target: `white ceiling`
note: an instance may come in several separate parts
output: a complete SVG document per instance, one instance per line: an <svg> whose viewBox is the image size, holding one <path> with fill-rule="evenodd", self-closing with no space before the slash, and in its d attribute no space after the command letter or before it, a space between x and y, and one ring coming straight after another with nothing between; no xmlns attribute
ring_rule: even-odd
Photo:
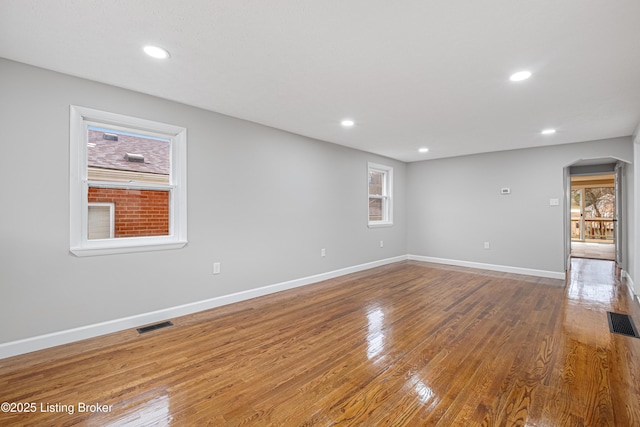
<svg viewBox="0 0 640 427"><path fill-rule="evenodd" d="M631 135L640 122L640 1L636 0L397 0L182 0L0 0L0 56L29 64L162 97L304 135L407 161L411 161ZM157 44L171 51L170 60L154 60L141 53L144 44ZM508 75L525 68L534 73L526 82L510 83ZM347 130L339 124L344 117L354 119L355 126ZM540 130L551 127L558 129L556 135L542 136ZM431 150L426 155L416 152L423 145Z"/></svg>

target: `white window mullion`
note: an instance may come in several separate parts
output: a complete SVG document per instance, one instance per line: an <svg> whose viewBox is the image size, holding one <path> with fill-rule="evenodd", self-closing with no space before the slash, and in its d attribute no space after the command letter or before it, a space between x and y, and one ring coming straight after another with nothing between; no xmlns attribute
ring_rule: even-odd
<svg viewBox="0 0 640 427"><path fill-rule="evenodd" d="M173 185L169 185L136 183L109 182L103 181L86 181L88 187L99 188L118 188L122 189L143 190L147 190L168 191L172 190L177 187Z"/></svg>

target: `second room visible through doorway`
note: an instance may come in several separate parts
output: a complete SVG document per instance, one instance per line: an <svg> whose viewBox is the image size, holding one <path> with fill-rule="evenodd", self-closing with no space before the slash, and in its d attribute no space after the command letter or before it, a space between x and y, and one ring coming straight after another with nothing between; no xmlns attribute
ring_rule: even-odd
<svg viewBox="0 0 640 427"><path fill-rule="evenodd" d="M614 174L601 174L597 175L571 176L571 257L615 260L615 235L614 231L615 223L615 179Z"/></svg>

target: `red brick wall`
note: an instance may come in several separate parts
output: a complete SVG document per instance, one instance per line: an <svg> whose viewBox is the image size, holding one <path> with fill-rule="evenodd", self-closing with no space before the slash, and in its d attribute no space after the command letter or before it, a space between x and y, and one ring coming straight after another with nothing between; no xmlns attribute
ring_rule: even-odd
<svg viewBox="0 0 640 427"><path fill-rule="evenodd" d="M169 191L136 190L101 188L89 188L88 202L115 203L115 228L114 232L116 237L156 236L169 234Z"/></svg>

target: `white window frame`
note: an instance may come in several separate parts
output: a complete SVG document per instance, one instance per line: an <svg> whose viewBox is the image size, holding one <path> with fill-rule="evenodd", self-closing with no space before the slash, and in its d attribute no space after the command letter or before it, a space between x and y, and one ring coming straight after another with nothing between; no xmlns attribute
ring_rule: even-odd
<svg viewBox="0 0 640 427"><path fill-rule="evenodd" d="M187 133L185 128L153 121L72 105L70 109L70 252L79 257L89 256L141 252L183 248L187 243ZM101 182L97 184L111 188L170 190L169 225L169 236L159 236L128 237L109 239L87 239L88 207L87 195L90 182L87 175L87 147L89 126L107 127L115 130L132 131L142 135L165 138L171 140L170 163L171 171L169 185L113 182Z"/></svg>
<svg viewBox="0 0 640 427"><path fill-rule="evenodd" d="M385 227L393 226L393 167L375 163L368 162L367 177L367 212L368 228ZM382 195L375 195L369 194L369 175L371 171L383 173L383 186ZM382 212L383 220L375 221L370 220L369 211L369 200L372 198L378 198L382 200Z"/></svg>
<svg viewBox="0 0 640 427"><path fill-rule="evenodd" d="M87 205L89 207L95 206L96 207L102 207L106 206L109 207L109 230L110 238L114 238L115 228L115 203L95 202L88 202Z"/></svg>

